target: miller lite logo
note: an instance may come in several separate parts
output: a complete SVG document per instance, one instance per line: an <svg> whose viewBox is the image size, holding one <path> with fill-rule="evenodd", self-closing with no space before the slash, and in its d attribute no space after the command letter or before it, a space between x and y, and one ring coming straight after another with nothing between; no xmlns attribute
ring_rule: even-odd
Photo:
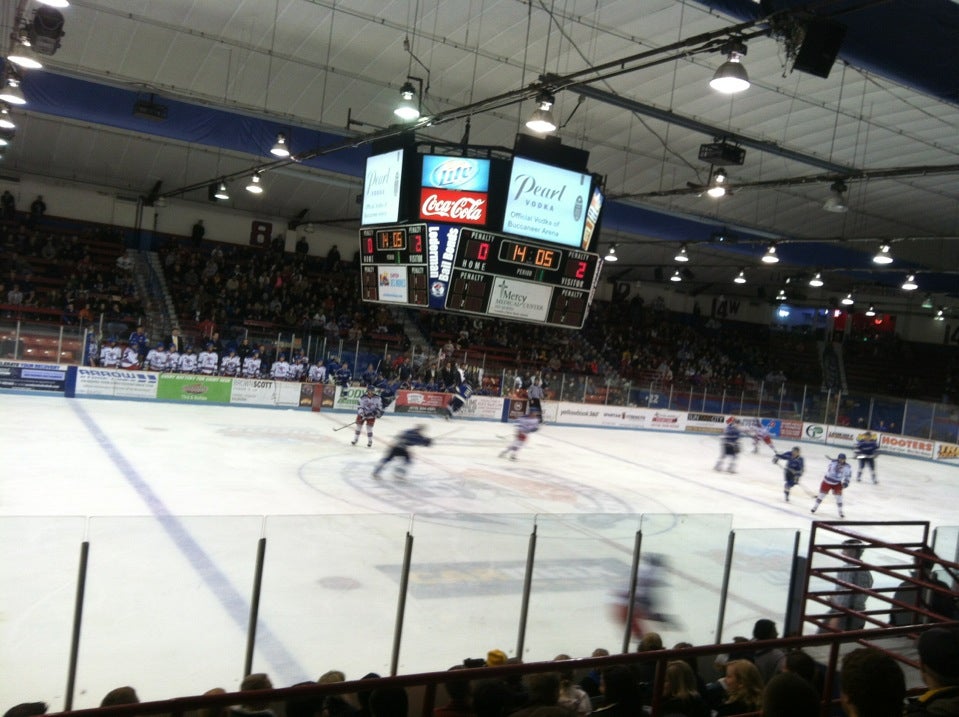
<svg viewBox="0 0 959 717"><path fill-rule="evenodd" d="M450 158L433 167L429 175L431 186L438 188L449 188L453 189L467 185L471 182L477 173L477 167L475 163L467 159L461 158Z"/></svg>
<svg viewBox="0 0 959 717"><path fill-rule="evenodd" d="M422 189L421 193L420 208L420 219L435 221L443 221L453 223L482 225L486 223L487 198L485 194L472 192L459 192L435 189Z"/></svg>

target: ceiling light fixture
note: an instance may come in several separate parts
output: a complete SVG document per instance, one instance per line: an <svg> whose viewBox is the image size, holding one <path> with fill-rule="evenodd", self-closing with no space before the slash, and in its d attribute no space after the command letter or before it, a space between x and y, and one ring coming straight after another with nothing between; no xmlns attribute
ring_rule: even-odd
<svg viewBox="0 0 959 717"><path fill-rule="evenodd" d="M245 187L247 191L253 194L260 194L264 191L260 181L259 173L254 173L249 184Z"/></svg>
<svg viewBox="0 0 959 717"><path fill-rule="evenodd" d="M689 257L687 253L687 249L685 244L683 244L680 249L678 253L674 256L674 260L678 262L685 263L689 261Z"/></svg>
<svg viewBox="0 0 959 717"><path fill-rule="evenodd" d="M11 76L6 79L5 87L0 92L0 100L9 104L16 105L22 105L26 104L26 100L19 86L19 81L15 78Z"/></svg>
<svg viewBox="0 0 959 717"><path fill-rule="evenodd" d="M618 256L616 254L616 244L611 244L608 251L606 256L604 257L604 261L610 262L614 262L618 260Z"/></svg>
<svg viewBox="0 0 959 717"><path fill-rule="evenodd" d="M943 321L944 319L944 307L940 306L937 311L934 317L934 320L939 321Z"/></svg>
<svg viewBox="0 0 959 717"><path fill-rule="evenodd" d="M59 8L64 8L69 6L68 0L38 0L39 3L50 7Z"/></svg>
<svg viewBox="0 0 959 717"><path fill-rule="evenodd" d="M933 308L933 300L931 295L927 294L924 298L921 307L927 309Z"/></svg>
<svg viewBox="0 0 959 717"><path fill-rule="evenodd" d="M416 96L416 90L410 80L414 78L408 76L406 81L402 86L400 90L401 100L394 110L394 114L400 119L407 122L417 120L420 116L420 111L418 103L414 102Z"/></svg>
<svg viewBox="0 0 959 717"><path fill-rule="evenodd" d="M878 252L873 258L873 262L877 264L885 265L893 263L894 260L890 252L891 248L889 244L882 244Z"/></svg>
<svg viewBox="0 0 959 717"><path fill-rule="evenodd" d="M831 194L825 201L823 205L823 210L834 213L844 213L848 211L848 206L844 195L848 188L842 180L838 180L831 185L830 190Z"/></svg>
<svg viewBox="0 0 959 717"><path fill-rule="evenodd" d="M768 264L774 264L779 262L779 258L776 252L776 247L774 243L770 243L765 254L762 256L761 261Z"/></svg>
<svg viewBox="0 0 959 717"><path fill-rule="evenodd" d="M809 286L817 288L823 287L824 283L821 277L821 273L817 272L808 282Z"/></svg>
<svg viewBox="0 0 959 717"><path fill-rule="evenodd" d="M733 94L746 90L750 85L748 75L741 61L747 52L746 45L739 40L732 40L722 45L720 49L722 53L727 55L727 61L720 65L709 84L712 89L725 94Z"/></svg>
<svg viewBox="0 0 959 717"><path fill-rule="evenodd" d="M718 168L713 174L711 178L711 182L709 187L706 191L707 195L713 198L720 198L725 196L727 192L725 184L728 178L728 176L723 168Z"/></svg>
<svg viewBox="0 0 959 717"><path fill-rule="evenodd" d="M846 306L854 305L854 300L850 292L839 302Z"/></svg>
<svg viewBox="0 0 959 717"><path fill-rule="evenodd" d="M7 58L10 62L15 64L24 69L42 69L43 65L37 58L36 54L26 43L18 42Z"/></svg>
<svg viewBox="0 0 959 717"><path fill-rule="evenodd" d="M780 288L779 292L775 298L776 301L784 302L788 299L784 288Z"/></svg>
<svg viewBox="0 0 959 717"><path fill-rule="evenodd" d="M741 284L745 284L747 281L743 270L739 270L741 271L733 279L734 283Z"/></svg>
<svg viewBox="0 0 959 717"><path fill-rule="evenodd" d="M229 200L229 196L227 188L225 182L221 181L219 184L217 189L214 194L214 197L219 200Z"/></svg>
<svg viewBox="0 0 959 717"><path fill-rule="evenodd" d="M282 133L278 133L275 143L269 152L275 156L281 158L285 158L290 156L290 152L287 143L285 135Z"/></svg>
<svg viewBox="0 0 959 717"><path fill-rule="evenodd" d="M532 131L545 134L553 132L558 128L551 108L555 101L554 95L544 92L537 97L538 108L532 114L530 118L526 123L526 127Z"/></svg>
<svg viewBox="0 0 959 717"><path fill-rule="evenodd" d="M670 281L673 282L680 282L682 281L682 277L679 270L676 270L672 276L670 277Z"/></svg>
<svg viewBox="0 0 959 717"><path fill-rule="evenodd" d="M865 315L868 317L873 317L877 314L873 305L870 305L868 309L866 310Z"/></svg>
<svg viewBox="0 0 959 717"><path fill-rule="evenodd" d="M905 291L913 291L919 288L916 282L916 278L915 274L909 274L906 279L901 286L901 289Z"/></svg>

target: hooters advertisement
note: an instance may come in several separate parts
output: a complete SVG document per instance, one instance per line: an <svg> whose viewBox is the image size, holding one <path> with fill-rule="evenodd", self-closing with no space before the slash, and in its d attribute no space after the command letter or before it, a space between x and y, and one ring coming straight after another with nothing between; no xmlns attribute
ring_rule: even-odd
<svg viewBox="0 0 959 717"><path fill-rule="evenodd" d="M486 226L489 213L489 200L488 195L490 172L490 160L477 158L424 155L422 165L419 216L420 220L467 225Z"/></svg>

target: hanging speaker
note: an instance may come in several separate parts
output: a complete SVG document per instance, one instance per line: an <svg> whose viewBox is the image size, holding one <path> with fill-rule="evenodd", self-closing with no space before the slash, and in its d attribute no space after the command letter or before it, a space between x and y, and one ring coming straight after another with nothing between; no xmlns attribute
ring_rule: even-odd
<svg viewBox="0 0 959 717"><path fill-rule="evenodd" d="M792 69L825 78L828 76L837 56L847 28L840 23L824 18L812 18L807 22L805 35Z"/></svg>

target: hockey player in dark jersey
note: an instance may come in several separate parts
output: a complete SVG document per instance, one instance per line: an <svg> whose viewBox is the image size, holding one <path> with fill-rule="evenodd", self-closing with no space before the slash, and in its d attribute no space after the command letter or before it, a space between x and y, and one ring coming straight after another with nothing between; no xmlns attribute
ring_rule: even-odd
<svg viewBox="0 0 959 717"><path fill-rule="evenodd" d="M446 407L447 419L450 419L465 406L469 399L473 394L473 389L468 381L463 380L459 384L455 386L452 397Z"/></svg>
<svg viewBox="0 0 959 717"><path fill-rule="evenodd" d="M715 471L722 471L723 461L727 460L726 469L729 473L735 473L737 457L740 449L739 442L741 438L740 424L739 420L731 417L727 420L726 427L721 437L721 454L714 467Z"/></svg>
<svg viewBox="0 0 959 717"><path fill-rule="evenodd" d="M879 451L879 444L877 435L868 430L858 436L855 448L858 465L856 480L860 481L865 468L868 467L870 471L873 484L878 482L875 464L875 459Z"/></svg>
<svg viewBox="0 0 959 717"><path fill-rule="evenodd" d="M788 502L791 488L797 484L804 471L804 460L800 454L800 448L797 446L791 449L791 451L778 454L773 458L773 463L778 465L778 460L785 460L786 464L784 468L784 493L785 501Z"/></svg>
<svg viewBox="0 0 959 717"><path fill-rule="evenodd" d="M365 395L360 398L357 413L355 424L355 435L350 445L356 445L361 434L363 424L366 423L368 441L367 446L371 448L373 441L373 428L376 418L383 416L383 409L380 397L377 395L373 386L369 386Z"/></svg>
<svg viewBox="0 0 959 717"><path fill-rule="evenodd" d="M432 439L425 435L426 426L422 424L401 433L394 439L388 452L379 462L373 472L373 477L380 477L382 469L395 458L400 458L404 461L396 470L396 476L400 478L405 477L408 468L411 463L409 448L413 446L428 446L432 445Z"/></svg>

